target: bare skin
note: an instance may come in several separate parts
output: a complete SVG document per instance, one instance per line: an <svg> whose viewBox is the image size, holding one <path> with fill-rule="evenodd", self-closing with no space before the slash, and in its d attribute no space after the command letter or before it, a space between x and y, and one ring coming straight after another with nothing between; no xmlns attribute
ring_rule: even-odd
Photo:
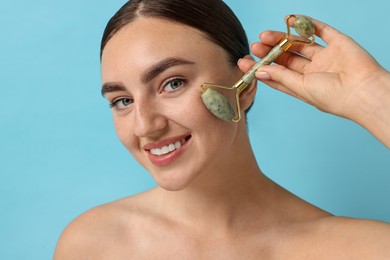
<svg viewBox="0 0 390 260"><path fill-rule="evenodd" d="M245 119L236 124L227 123L212 116L201 103L199 86L205 81L228 85L236 81L244 72L227 64L227 56L223 49L206 39L201 33L187 26L155 18L139 18L114 35L106 47L102 59L102 80L106 83L105 98L116 105L113 110L114 123L119 139L130 152L154 177L159 186L146 192L94 208L75 219L64 231L57 246L54 259L272 259L368 259L390 259L390 228L388 224L371 221L338 218L298 198L271 181L261 172L252 150L247 133ZM147 82L140 76L161 61L173 57L191 62L179 63L164 70ZM169 155L153 156L151 149L181 139L181 147ZM241 106L244 111L253 101L256 90L255 82L241 95ZM171 85L170 79L178 77L186 79Z"/></svg>
<svg viewBox="0 0 390 260"><path fill-rule="evenodd" d="M388 247L390 230L387 224L371 221L333 217L269 183L274 188L275 200L281 203L266 207L267 212L261 212L263 202L252 201L238 205L231 205L231 209L240 210L235 216L229 215L230 219L226 219L227 215L214 211L212 205L207 212L191 210L195 214L176 213L174 204L172 209L162 201L161 193L166 193L158 188L139 195L98 207L77 218L65 231L58 246L55 259L388 259L390 255Z"/></svg>
<svg viewBox="0 0 390 260"><path fill-rule="evenodd" d="M375 59L353 40L330 26L311 18L315 26L317 36L323 39L327 46L323 47L317 44L311 45L294 45L291 50L304 55L307 59L292 53L285 53L277 60L278 66L265 66L259 69L257 78L273 88L300 99L314 106L323 111L352 120L364 127L390 149L390 73L378 64ZM256 56L262 57L283 37L281 32L267 31L260 35L261 42L252 44L251 49ZM248 70L254 64L252 59L248 57L239 61L240 68L244 71Z"/></svg>

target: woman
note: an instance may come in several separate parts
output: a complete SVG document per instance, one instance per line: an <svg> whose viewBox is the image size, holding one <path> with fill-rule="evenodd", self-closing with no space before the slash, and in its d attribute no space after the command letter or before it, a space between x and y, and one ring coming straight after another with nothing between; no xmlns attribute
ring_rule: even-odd
<svg viewBox="0 0 390 260"><path fill-rule="evenodd" d="M372 221L338 218L298 198L271 181L261 171L254 156L248 137L245 120L235 123L229 123L216 118L205 108L200 98L200 85L206 81L229 86L238 80L243 73L236 64L238 60L249 53L246 37L241 25L228 7L221 0L137 0L126 3L110 21L103 36L101 52L103 89L102 93L112 106L115 129L122 143L130 152L152 175L158 184L157 188L95 208L80 216L67 227L60 239L54 259L305 259L368 258L389 258L390 229L387 224ZM241 94L241 110L247 111L253 102L256 90L255 82ZM250 60L240 60L241 67L248 66Z"/></svg>

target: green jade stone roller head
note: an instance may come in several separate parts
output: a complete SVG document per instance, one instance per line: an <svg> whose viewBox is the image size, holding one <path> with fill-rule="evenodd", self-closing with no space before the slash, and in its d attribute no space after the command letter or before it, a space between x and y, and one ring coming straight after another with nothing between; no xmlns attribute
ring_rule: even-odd
<svg viewBox="0 0 390 260"><path fill-rule="evenodd" d="M241 118L239 96L242 91L254 80L256 71L262 66L270 64L285 51L286 51L295 43L310 44L314 43L314 35L315 29L313 23L308 18L301 16L289 15L286 20L287 30L286 36L257 63L246 73L243 76L240 80L236 82L233 86L229 87L208 83L204 83L201 87L202 92L201 97L204 104L209 111L218 118L227 121L238 122ZM237 113L228 99L228 98L213 88L232 90L236 90L235 96ZM290 34L289 20L294 17L293 27L297 34L306 39L312 38L310 41L304 40L289 40Z"/></svg>

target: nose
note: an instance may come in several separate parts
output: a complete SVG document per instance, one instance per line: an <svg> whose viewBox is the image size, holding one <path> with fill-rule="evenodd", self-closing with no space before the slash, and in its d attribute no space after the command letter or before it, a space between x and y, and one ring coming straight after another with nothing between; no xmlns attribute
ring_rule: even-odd
<svg viewBox="0 0 390 260"><path fill-rule="evenodd" d="M167 118L162 114L160 109L152 102L145 101L143 102L134 102L135 107L134 116L134 134L139 137L155 137L162 133L166 129L168 122Z"/></svg>

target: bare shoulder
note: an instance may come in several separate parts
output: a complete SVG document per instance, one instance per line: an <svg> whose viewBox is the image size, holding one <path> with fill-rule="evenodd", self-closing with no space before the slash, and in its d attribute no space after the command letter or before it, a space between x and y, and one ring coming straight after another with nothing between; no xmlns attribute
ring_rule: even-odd
<svg viewBox="0 0 390 260"><path fill-rule="evenodd" d="M350 256L351 259L390 259L390 224L378 221L340 217L332 217L323 218L316 223L315 236L312 241L317 244L311 248L321 248L325 256L331 254L332 259L337 259L343 256Z"/></svg>
<svg viewBox="0 0 390 260"><path fill-rule="evenodd" d="M374 242L374 240L378 240L385 242L388 247L390 240L390 224L383 222L374 220L358 219L343 217L329 217L322 220L323 227L327 228L330 234L338 234L339 237L344 237L349 238L353 237L357 240L368 242ZM381 243L375 243L379 245Z"/></svg>
<svg viewBox="0 0 390 260"><path fill-rule="evenodd" d="M144 215L146 209L142 206L148 198L147 193L133 196L116 201L96 207L82 214L75 219L68 225L60 236L54 256L54 260L69 259L106 259L107 255L113 256L118 254L118 252L129 253L118 249L125 244L130 250L135 230L142 220L141 215Z"/></svg>

